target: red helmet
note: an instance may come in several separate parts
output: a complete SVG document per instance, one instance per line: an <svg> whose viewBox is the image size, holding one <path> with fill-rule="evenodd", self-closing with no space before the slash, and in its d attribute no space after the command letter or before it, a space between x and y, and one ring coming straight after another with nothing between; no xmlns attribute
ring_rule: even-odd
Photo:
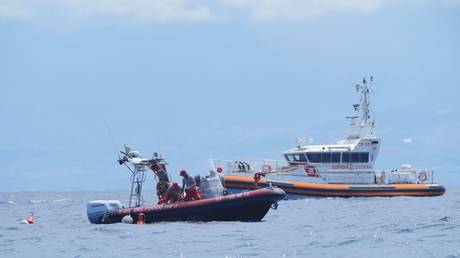
<svg viewBox="0 0 460 258"><path fill-rule="evenodd" d="M172 185L173 188L178 188L179 186L177 182L173 182Z"/></svg>
<svg viewBox="0 0 460 258"><path fill-rule="evenodd" d="M186 170L181 170L180 172L180 176L188 176L188 174Z"/></svg>

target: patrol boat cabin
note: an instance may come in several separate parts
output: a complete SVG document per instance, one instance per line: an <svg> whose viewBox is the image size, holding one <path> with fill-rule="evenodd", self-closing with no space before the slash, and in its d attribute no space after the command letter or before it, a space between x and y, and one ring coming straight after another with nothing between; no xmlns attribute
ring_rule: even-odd
<svg viewBox="0 0 460 258"><path fill-rule="evenodd" d="M375 179L374 170L374 164L380 147L378 138L373 136L360 137L359 135L350 135L347 139L338 141L335 145L311 145L299 146L284 152L284 157L290 166L296 166L303 165L307 176L318 177L320 172L323 179L329 183L374 183Z"/></svg>

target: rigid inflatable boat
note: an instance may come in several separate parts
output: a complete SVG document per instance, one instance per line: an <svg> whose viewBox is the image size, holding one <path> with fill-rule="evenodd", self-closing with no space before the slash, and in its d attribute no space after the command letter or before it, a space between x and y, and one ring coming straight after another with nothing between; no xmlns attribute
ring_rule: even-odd
<svg viewBox="0 0 460 258"><path fill-rule="evenodd" d="M145 205L142 193L143 184L146 179L147 171L152 170L156 176L161 174L164 181L171 181L166 171L166 162L155 153L154 158L149 160L140 157L138 152L125 147L124 157L119 159L120 165L125 165L131 171L131 192L127 209L117 200L98 200L87 202L87 215L90 222L95 224L126 223L149 223L165 221L261 221L271 207L276 208L277 202L285 198L285 193L282 189L275 187L267 187L235 194L228 194L222 185L222 178L216 173L203 177L197 176L196 181L202 199L189 201L180 200L156 205ZM161 183L158 177L159 183L157 187L157 192Z"/></svg>
<svg viewBox="0 0 460 258"><path fill-rule="evenodd" d="M371 76L369 84L364 78L362 84L358 84L354 87L360 94L360 103L353 105L354 110L358 112L358 116L350 116L351 133L346 139L342 139L333 144L305 144L302 138L298 139L297 146L288 150L283 153L284 161L268 160L220 159L210 159L213 170L224 175L226 188L233 193L242 190L254 189L255 185L264 186L271 185L280 187L287 193L288 197L309 196L347 197L356 196L437 196L445 194L445 188L434 181L434 172L427 169L413 169L411 165L405 164L396 169L375 170L374 165L380 150L381 140L375 133L375 122L373 115L371 94L373 89ZM410 143L412 139L405 139L405 142ZM356 121L359 117L361 121Z"/></svg>
<svg viewBox="0 0 460 258"><path fill-rule="evenodd" d="M151 206L144 206L129 208L122 208L120 201L93 201L88 203L88 217L91 223L101 224L120 223L125 216L131 216L133 220L132 223L137 223L140 213L144 213L144 222L149 223L165 221L261 221L270 208L285 197L284 191L278 188L270 187L266 188L218 197L186 202L181 202L169 204L163 204Z"/></svg>

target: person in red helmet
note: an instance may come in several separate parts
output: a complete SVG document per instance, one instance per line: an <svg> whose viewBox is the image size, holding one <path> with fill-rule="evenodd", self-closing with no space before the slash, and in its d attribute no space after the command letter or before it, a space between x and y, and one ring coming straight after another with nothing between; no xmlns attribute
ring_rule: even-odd
<svg viewBox="0 0 460 258"><path fill-rule="evenodd" d="M145 220L144 213L139 213L137 223L135 224L145 224Z"/></svg>
<svg viewBox="0 0 460 258"><path fill-rule="evenodd" d="M168 188L164 197L160 199L158 204L167 203L165 204L173 203L177 202L179 200L181 192L181 190L177 182L173 182Z"/></svg>
<svg viewBox="0 0 460 258"><path fill-rule="evenodd" d="M27 223L29 224L33 224L35 223L34 214L32 211L31 215L26 218Z"/></svg>
<svg viewBox="0 0 460 258"><path fill-rule="evenodd" d="M196 183L193 177L189 176L186 170L181 170L180 174L183 178L182 190L185 191L186 195L184 199L186 201L196 200L200 200L201 196L196 185Z"/></svg>

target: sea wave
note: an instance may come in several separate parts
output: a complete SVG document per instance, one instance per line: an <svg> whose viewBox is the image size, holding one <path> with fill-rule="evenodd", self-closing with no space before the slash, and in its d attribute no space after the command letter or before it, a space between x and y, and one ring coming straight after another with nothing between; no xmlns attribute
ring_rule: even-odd
<svg viewBox="0 0 460 258"><path fill-rule="evenodd" d="M127 198L124 193L14 193L14 197L0 193L2 209L0 213L0 251L3 257L130 257L134 253L140 257L247 257L341 257L345 256L364 257L459 257L460 229L460 220L458 202L460 198L460 189L449 189L445 196L429 198L329 198L325 199L315 198L284 201L280 202L278 210L270 210L262 223L225 222L191 223L176 222L172 223L165 222L148 225L128 225L124 224L96 225L89 223L86 217L86 204L88 200L105 198L120 199L125 203ZM33 210L37 224L27 225L19 224ZM15 206L7 202L14 201Z"/></svg>

